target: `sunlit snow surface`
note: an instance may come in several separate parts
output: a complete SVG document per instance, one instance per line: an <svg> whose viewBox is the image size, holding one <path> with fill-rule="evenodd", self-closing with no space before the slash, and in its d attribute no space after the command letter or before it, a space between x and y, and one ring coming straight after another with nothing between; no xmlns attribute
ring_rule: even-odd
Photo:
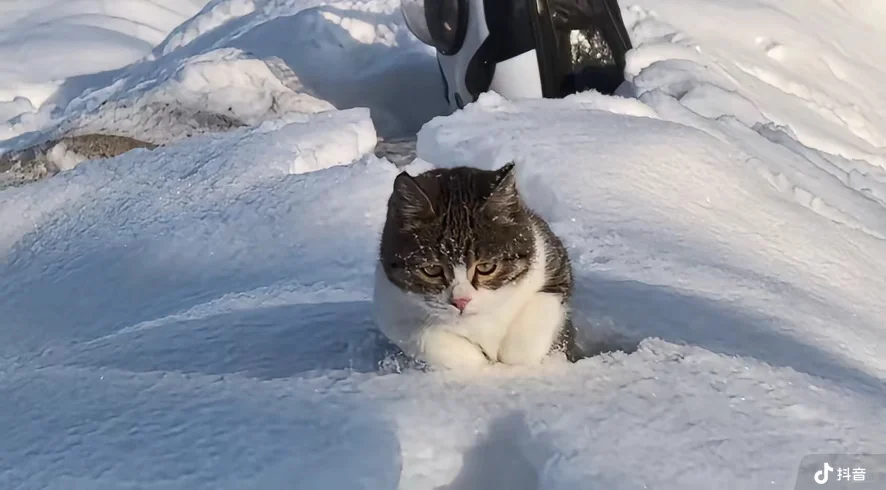
<svg viewBox="0 0 886 490"><path fill-rule="evenodd" d="M112 160L87 162L47 180L0 193L0 489L449 489L793 489L802 456L817 452L886 453L886 209L886 89L883 85L884 10L875 2L648 0L621 3L637 49L630 54L624 98L584 94L557 101L507 101L492 93L459 113L429 121L418 134L418 160L408 171L464 164L490 168L516 160L520 191L565 241L578 278L574 311L584 345L624 348L570 365L555 357L539 368L494 367L471 373L427 372L397 365L371 323L371 280L385 205L397 167L372 155L377 135L414 129L441 106L432 56L408 37L392 2L336 3L214 1L153 48L152 58L124 68L110 85L90 88L32 132L100 123L145 130L130 120L142 101L170 100L187 108L215 110L228 100L248 126L179 139L153 151L135 150ZM294 85L253 51L259 45L275 52L301 81ZM286 93L293 110L271 111L259 103ZM155 134L177 136L156 117ZM308 47L336 58L308 56Z"/></svg>

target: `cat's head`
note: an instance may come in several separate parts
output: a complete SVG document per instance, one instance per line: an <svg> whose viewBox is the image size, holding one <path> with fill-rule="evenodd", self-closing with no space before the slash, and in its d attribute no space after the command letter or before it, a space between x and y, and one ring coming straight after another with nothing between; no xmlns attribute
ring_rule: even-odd
<svg viewBox="0 0 886 490"><path fill-rule="evenodd" d="M382 235L380 259L387 278L401 290L421 295L433 306L456 315L479 311L492 302L496 292L514 283L528 273L535 251L535 246L530 213L522 201L517 190L513 162L498 170L490 171L466 167L431 170L413 177L404 172L396 178L388 204L387 220Z"/></svg>

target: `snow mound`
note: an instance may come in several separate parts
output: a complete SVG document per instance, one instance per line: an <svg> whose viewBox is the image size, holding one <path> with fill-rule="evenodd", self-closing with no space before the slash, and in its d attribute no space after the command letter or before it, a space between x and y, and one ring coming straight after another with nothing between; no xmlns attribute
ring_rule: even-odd
<svg viewBox="0 0 886 490"><path fill-rule="evenodd" d="M658 2L638 0L627 15L640 46L629 56L627 70L631 85L624 91L647 103L663 117L697 127L719 137L752 141L746 148L752 156L766 161L765 155L777 150L783 154L780 162L773 158L768 169L773 185L795 195L797 201L837 221L841 221L884 238L881 209L886 201L886 89L880 81L886 78L886 70L873 60L883 59L886 31L869 26L870 15L883 11L872 2L854 1L836 2L811 8L801 1L780 2L769 9L748 9L719 2ZM836 190L835 179L848 186L826 204L811 198L830 194L822 186Z"/></svg>
<svg viewBox="0 0 886 490"><path fill-rule="evenodd" d="M155 50L158 56L174 56L178 53L204 52L210 49L235 48L244 50L259 58L275 57L281 59L298 77L304 91L339 108L369 107L379 133L388 136L414 134L425 121L447 110L444 98L426 95L443 93L443 89L433 52L410 34L398 10L399 2L390 0L335 1L305 0L262 1L258 0L215 0L207 5L200 13L180 26Z"/></svg>
<svg viewBox="0 0 886 490"><path fill-rule="evenodd" d="M621 318L617 328L638 338L654 336L729 349L731 354L761 356L766 362L794 366L799 362L820 377L834 371L833 362L879 376L886 375L885 353L870 342L884 334L882 322L886 309L880 295L886 271L878 258L886 256L886 242L849 227L842 226L809 211L769 186L739 142L725 143L701 131L671 122L589 110L569 100L513 103L489 93L460 113L430 122L419 134L418 156L439 166L464 165L495 169L509 161L517 162L518 178L528 202L562 234L588 289L577 304L598 306L587 314L600 315L612 307L621 315L656 301L657 288L689 295L704 304L729 305L728 311L759 311L767 314L746 323L738 321L729 328L712 328L701 318L684 317L677 311L650 324L643 312L627 325ZM623 285L610 292L605 285L635 282L638 294L623 294L635 288ZM824 347L812 357L806 345L813 338ZM781 158L779 153L757 164L763 166ZM832 194L841 190L836 182L830 189ZM874 379L864 375L871 386L876 386ZM606 323L606 315L593 320ZM665 334L671 327L680 333Z"/></svg>
<svg viewBox="0 0 886 490"><path fill-rule="evenodd" d="M73 226L90 226L90 212L95 220L102 213L119 216L120 222L107 221L107 234L122 233L121 238L127 234L123 229L144 230L157 216L153 212L139 220L115 211L130 205L151 207L156 199L166 202L170 213L176 204L167 200L167 194L182 195L175 201L181 206L187 206L200 201L197 188L213 189L219 186L232 199L257 179L275 175L301 174L349 162L371 151L375 144L376 136L366 109L354 109L349 111L324 113L311 118L304 116L295 121L278 120L264 124L244 134L254 135L246 142L241 142L245 129L235 130L230 138L198 139L182 148L171 146L172 156L165 150L134 150L119 158L97 163L82 172L67 172L32 189L10 189L0 193L0 221L7 223L0 241L0 254L7 255L13 243L18 243L21 251L29 255L46 246L37 236L38 243L23 245L29 238L28 231L45 223L47 218L63 208L71 213ZM192 161L202 147L211 147L210 151L201 153L199 162ZM86 248L69 250L77 256L89 253ZM158 173L168 177L157 180L151 176ZM119 179L128 171L132 172L132 178ZM158 237L167 233L157 228ZM209 231L212 226L208 219L205 224ZM177 213L180 220L189 215ZM212 199L203 202L209 206ZM175 188L171 191L164 183ZM26 250L36 247L31 253Z"/></svg>
<svg viewBox="0 0 886 490"><path fill-rule="evenodd" d="M6 0L0 6L0 104L21 97L27 99L31 105L38 107L51 98L66 79L94 74L119 68L146 56L172 30L194 14L205 4L205 0L127 0ZM10 118L0 118L4 122Z"/></svg>
<svg viewBox="0 0 886 490"><path fill-rule="evenodd" d="M274 71L271 67L283 69L275 60L264 61L253 58L239 50L223 49L183 59L175 66L156 67L148 74L120 78L113 85L72 101L66 110L71 115L51 130L29 133L7 142L7 151L30 147L50 139L91 134L113 134L158 144L163 144L205 133L223 131L242 126L255 125L267 120L325 111L333 109L331 105L307 95L296 92L287 84L298 83L294 77L286 79L286 71Z"/></svg>
<svg viewBox="0 0 886 490"><path fill-rule="evenodd" d="M384 135L414 134L422 123L445 110L445 101L426 98L424 94L443 92L437 67L427 48L409 35L393 1L326 3L304 0L276 2L255 2L242 0L215 0L174 30L147 58L112 73L100 73L59 89L51 100L32 111L24 101L0 107L0 114L10 114L5 129L0 126L0 151L17 151L45 141L78 134L109 133L158 144L171 142L186 137L249 125L295 113L314 113L337 108L369 107L377 129Z"/></svg>

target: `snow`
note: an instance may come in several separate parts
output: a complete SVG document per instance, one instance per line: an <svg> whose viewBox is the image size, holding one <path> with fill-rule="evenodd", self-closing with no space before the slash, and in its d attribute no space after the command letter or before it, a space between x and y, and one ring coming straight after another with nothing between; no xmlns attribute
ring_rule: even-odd
<svg viewBox="0 0 886 490"><path fill-rule="evenodd" d="M193 15L205 4L205 0L6 0L0 6L0 90L0 104L20 97L37 107L47 102L77 79L120 68L149 54L152 48L164 39L171 30Z"/></svg>
<svg viewBox="0 0 886 490"><path fill-rule="evenodd" d="M108 132L157 144L171 143L186 137L228 129L243 124L253 125L297 112L308 114L329 110L368 107L380 135L387 137L414 135L423 123L446 110L445 99L423 97L423 92L443 93L436 62L429 54L429 48L410 36L394 3L389 0L370 0L359 4L354 2L215 0L173 28L166 39L148 44L141 57L126 66L87 75L74 71L42 76L53 80L39 97L13 84L13 94L24 94L25 100L0 106L0 151L18 151L62 136ZM27 37L9 34L30 48ZM0 92L0 102L14 99ZM21 69L22 63L10 63L10 69ZM82 65L84 70L99 70L91 65ZM66 38L48 46L57 48ZM79 43L83 36L72 34ZM9 49L23 50L16 44Z"/></svg>
<svg viewBox="0 0 886 490"><path fill-rule="evenodd" d="M0 60L0 74L19 70L26 85L6 84L0 116L10 115L4 148L20 148L55 135L110 129L163 144L155 149L136 149L112 159L83 161L56 145L52 154L65 170L50 179L0 191L0 480L3 489L450 489L794 489L801 458L814 453L884 453L886 408L886 184L883 68L884 12L877 2L642 0L622 3L635 42L621 96L581 94L562 100L510 101L489 93L459 113L431 119L443 107L432 56L406 32L391 0L347 2L214 0L176 27L165 23L169 36L109 78L86 74L90 81L46 106L40 87L82 75L52 75ZM520 190L563 239L574 262L577 284L574 306L581 342L600 353L571 366L558 358L534 368L494 366L470 372L423 371L403 362L373 328L370 305L378 237L397 166L372 154L377 138L419 130L416 161L406 171L465 164L491 169L515 160ZM19 27L49 5L5 2L0 38L25 43ZM132 19L149 24L149 10L131 7ZM93 2L65 2L70 15ZM122 45L107 46L110 62Z"/></svg>

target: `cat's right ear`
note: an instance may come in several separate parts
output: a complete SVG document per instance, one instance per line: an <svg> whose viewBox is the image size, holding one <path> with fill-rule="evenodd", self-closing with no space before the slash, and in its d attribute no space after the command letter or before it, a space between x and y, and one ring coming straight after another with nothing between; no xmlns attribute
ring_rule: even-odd
<svg viewBox="0 0 886 490"><path fill-rule="evenodd" d="M490 194L483 205L482 209L497 214L505 215L521 210L520 205L519 194L516 185L516 173L514 169L515 163L511 162L506 164L495 172L496 181Z"/></svg>
<svg viewBox="0 0 886 490"><path fill-rule="evenodd" d="M429 197L414 178L404 171L399 174L395 179L393 186L392 201L397 214L404 219L424 219L432 217L435 213L434 207Z"/></svg>

